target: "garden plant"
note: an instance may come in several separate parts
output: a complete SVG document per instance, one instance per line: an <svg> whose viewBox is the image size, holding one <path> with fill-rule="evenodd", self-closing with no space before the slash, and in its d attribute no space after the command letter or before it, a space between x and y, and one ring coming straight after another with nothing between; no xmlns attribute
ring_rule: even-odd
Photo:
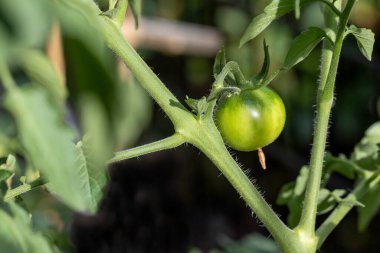
<svg viewBox="0 0 380 253"><path fill-rule="evenodd" d="M257 75L247 77L241 70L238 61L229 61L224 49L218 51L213 68L214 81L208 94L200 98L188 98L184 101L179 101L129 43L120 31L127 9L131 9L138 27L142 3L138 0L115 0L94 2L90 0L54 1L35 1L40 8L29 13L32 4L22 0L6 0L1 6L4 16L31 15L41 20L40 26L19 34L10 32L6 26L0 26L1 131L0 136L0 252L60 252L65 242L58 242L52 233L41 232L33 222L33 215L29 211L32 201L24 195L37 188L43 191L46 196L52 195L70 209L78 212L95 213L107 182L107 165L147 154L190 144L207 156L234 188L271 235L283 253L313 253L319 250L328 237L351 210L357 208L360 229L365 229L380 207L380 151L380 122L370 126L349 157L332 155L326 152L329 125L334 124L330 118L334 103L339 94L334 94L336 81L342 48L345 38L350 36L356 39L359 50L367 60L371 61L374 39L373 31L347 23L357 0L273 0L250 23L241 38L240 47L244 46L259 35L276 20L287 14L297 20L303 15L302 7L318 3L324 20L324 27L309 27L293 40L281 68L270 72L271 40L261 41L264 58L261 70ZM90 96L78 98L80 111L80 126L69 124L70 110L66 102L68 94L64 72L41 48L47 41L51 42L55 31L76 25L74 20L81 20L100 57L107 47L124 63L138 82L159 106L173 124L173 134L167 138L111 154L112 149L121 147L127 142L122 125L129 121L137 121L134 132L145 122L143 118L114 117L110 119L100 113L98 117L89 116L103 110L96 99ZM319 74L316 78L316 108L310 162L301 168L296 179L282 187L277 202L289 208L287 223L280 218L236 160L230 153L231 149L258 153L262 167L267 168L263 148L273 142L281 133L286 121L286 109L282 99L270 86L271 82L297 65L321 45ZM352 189L329 189L325 186L335 172L353 181ZM140 100L147 99L136 88L127 87L129 92ZM9 26L23 26L10 17ZM102 88L107 97L120 95L107 92L107 87ZM324 214L322 222L317 220L319 214ZM45 12L51 8L57 15ZM107 136L104 132L113 132L113 136ZM71 71L76 71L74 63Z"/></svg>

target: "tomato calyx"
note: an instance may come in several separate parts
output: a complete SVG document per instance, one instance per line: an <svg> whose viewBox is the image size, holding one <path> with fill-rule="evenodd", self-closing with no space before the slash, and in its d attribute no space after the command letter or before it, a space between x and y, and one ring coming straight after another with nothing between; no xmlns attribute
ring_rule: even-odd
<svg viewBox="0 0 380 253"><path fill-rule="evenodd" d="M197 118L200 119L205 115L207 111L212 113L208 113L211 119L214 108L218 99L219 98L231 94L236 95L253 90L258 90L267 86L277 75L281 70L276 71L268 77L270 61L268 46L265 40L263 42L264 55L265 55L263 64L260 72L255 76L247 80L241 71L237 62L231 61L227 62L224 48L221 48L215 58L213 69L213 73L215 80L212 86L209 96L198 99L189 98L187 95L185 101L192 113L194 113Z"/></svg>

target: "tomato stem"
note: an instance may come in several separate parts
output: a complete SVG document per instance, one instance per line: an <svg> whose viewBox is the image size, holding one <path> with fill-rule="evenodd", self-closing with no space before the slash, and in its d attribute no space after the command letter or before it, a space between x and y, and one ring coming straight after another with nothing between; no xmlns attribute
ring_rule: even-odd
<svg viewBox="0 0 380 253"><path fill-rule="evenodd" d="M317 104L316 125L314 131L314 136L312 152L310 162L310 171L305 196L304 204L300 222L296 229L304 231L312 237L315 237L315 224L317 212L318 196L320 188L327 134L330 114L333 102L333 91L336 78L340 55L344 37L345 30L349 15L356 0L349 0L340 18L337 34L336 41L332 49L331 55L328 51L332 48L329 48L328 43L324 43L323 60L326 61L322 63L321 76L321 82L318 89ZM334 25L333 20L327 19L329 25ZM340 0L335 4L341 4Z"/></svg>
<svg viewBox="0 0 380 253"><path fill-rule="evenodd" d="M184 138L179 134L175 134L171 136L161 140L144 145L118 152L115 153L114 158L110 159L108 163L113 163L121 161L135 157L151 153L164 150L175 148L181 145L185 142Z"/></svg>

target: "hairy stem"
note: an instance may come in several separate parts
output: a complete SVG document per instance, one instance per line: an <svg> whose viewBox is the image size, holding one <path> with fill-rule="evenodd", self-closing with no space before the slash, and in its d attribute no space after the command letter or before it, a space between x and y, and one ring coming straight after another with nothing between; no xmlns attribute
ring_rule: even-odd
<svg viewBox="0 0 380 253"><path fill-rule="evenodd" d="M135 77L143 87L153 98L168 116L173 123L175 127L184 124L192 115L177 99L167 88L153 72L150 68L131 46L124 38L115 23L106 16L100 16L101 29L107 44L109 48L115 52L124 62L134 75Z"/></svg>
<svg viewBox="0 0 380 253"><path fill-rule="evenodd" d="M203 122L199 122L199 126L197 130L197 134L189 134L189 142L201 150L218 168L242 197L264 225L270 232L278 243L283 252L294 252L292 253L303 252L302 247L298 244L295 233L286 226L264 199L260 193L229 153L225 146L221 137L213 122L207 119Z"/></svg>
<svg viewBox="0 0 380 253"><path fill-rule="evenodd" d="M323 89L317 102L317 106L316 125L314 131L314 137L310 165L310 172L305 197L302 215L297 229L301 230L310 235L310 236L314 236L315 232L315 223L317 211L318 197L320 187L322 171L325 150L328 125L331 109L333 102L333 94L341 50L344 38L345 30L349 15L356 0L349 0L341 16L336 40L333 49L332 58L325 85L320 85Z"/></svg>
<svg viewBox="0 0 380 253"><path fill-rule="evenodd" d="M180 135L179 134L175 134L165 139L164 139L144 145L115 153L115 155L111 160L110 158L109 163L113 163L117 162L131 158L147 154L168 149L175 148L181 145L185 142L184 138Z"/></svg>
<svg viewBox="0 0 380 253"><path fill-rule="evenodd" d="M45 180L44 182L42 179L38 179L29 184L24 184L17 187L13 189L7 191L4 197L4 201L9 201L33 189L37 187L39 187L45 184Z"/></svg>

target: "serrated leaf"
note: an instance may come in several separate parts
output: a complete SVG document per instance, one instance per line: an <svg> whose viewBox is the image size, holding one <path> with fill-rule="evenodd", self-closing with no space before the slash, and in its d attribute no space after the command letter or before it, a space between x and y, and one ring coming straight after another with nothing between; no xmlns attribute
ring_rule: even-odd
<svg viewBox="0 0 380 253"><path fill-rule="evenodd" d="M129 0L130 2L131 7L132 11L135 21L135 25L136 29L137 29L140 23L142 6L141 0Z"/></svg>
<svg viewBox="0 0 380 253"><path fill-rule="evenodd" d="M270 4L266 6L263 13L255 17L249 25L243 35L240 41L240 47L246 43L254 38L267 28L272 22L290 11L294 10L295 6L295 0L273 0ZM314 0L300 0L300 5L310 2L316 1Z"/></svg>
<svg viewBox="0 0 380 253"><path fill-rule="evenodd" d="M88 139L85 137L82 141L78 142L76 146L78 153L78 159L77 159L79 171L79 175L88 195L88 198L91 199L91 204L90 209L93 213L96 211L98 204L103 195L102 190L106 183L106 169L104 165L106 163L98 164L96 159L94 158L94 154L89 146Z"/></svg>
<svg viewBox="0 0 380 253"><path fill-rule="evenodd" d="M89 211L91 206L91 200L88 196L84 183L79 175L80 172L77 165L77 151L73 142L73 133L64 123L58 111L54 105L50 103L46 94L42 89L28 85L22 88L15 88L6 94L6 107L14 117L17 124L18 132L18 136L28 155L34 167L40 170L48 182L47 188L61 200L73 209L80 211Z"/></svg>
<svg viewBox="0 0 380 253"><path fill-rule="evenodd" d="M0 218L1 222L0 231L0 252L21 253L50 253L54 251L50 246L48 240L39 233L31 228L30 220L28 214L19 206L15 203L10 203L5 206L8 211L0 208Z"/></svg>
<svg viewBox="0 0 380 253"><path fill-rule="evenodd" d="M354 36L357 42L359 49L363 55L367 60L371 61L372 57L373 48L375 40L375 35L370 29L362 28L357 28L356 26L352 25L348 28L348 32L352 33Z"/></svg>
<svg viewBox="0 0 380 253"><path fill-rule="evenodd" d="M286 69L290 69L292 67L305 59L316 46L325 36L325 32L321 28L315 27L311 27L306 31L302 32L299 36L295 38L290 48L286 57L285 62L283 67Z"/></svg>
<svg viewBox="0 0 380 253"><path fill-rule="evenodd" d="M358 212L358 227L359 231L364 231L368 226L371 221L378 212L380 208L380 184L378 184L371 188L370 188L362 198L360 198L360 202L366 207L364 208L361 207L357 208Z"/></svg>
<svg viewBox="0 0 380 253"><path fill-rule="evenodd" d="M226 64L225 50L223 46L218 52L215 58L213 68L213 75L215 79L216 79L219 74L223 69Z"/></svg>

